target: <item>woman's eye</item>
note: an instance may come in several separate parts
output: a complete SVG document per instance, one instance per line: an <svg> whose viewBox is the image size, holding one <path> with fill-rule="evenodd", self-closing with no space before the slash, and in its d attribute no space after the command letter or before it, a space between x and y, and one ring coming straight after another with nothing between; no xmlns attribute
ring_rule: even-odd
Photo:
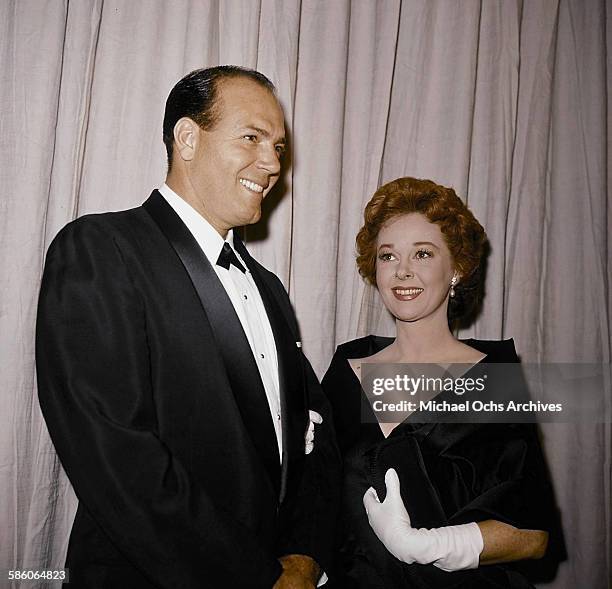
<svg viewBox="0 0 612 589"><path fill-rule="evenodd" d="M433 257L433 252L429 250L418 250L415 255L416 260L417 259L427 259Z"/></svg>
<svg viewBox="0 0 612 589"><path fill-rule="evenodd" d="M387 262L388 261L392 261L394 258L393 254L389 252L384 252L379 254L379 260Z"/></svg>

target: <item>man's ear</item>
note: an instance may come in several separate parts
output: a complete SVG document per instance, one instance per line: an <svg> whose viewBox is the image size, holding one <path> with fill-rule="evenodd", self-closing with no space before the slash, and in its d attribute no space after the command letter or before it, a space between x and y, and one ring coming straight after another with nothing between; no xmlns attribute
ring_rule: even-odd
<svg viewBox="0 0 612 589"><path fill-rule="evenodd" d="M183 161L189 161L193 159L197 142L198 141L200 128L190 117L183 117L176 122L173 130L174 140L174 153L178 155Z"/></svg>

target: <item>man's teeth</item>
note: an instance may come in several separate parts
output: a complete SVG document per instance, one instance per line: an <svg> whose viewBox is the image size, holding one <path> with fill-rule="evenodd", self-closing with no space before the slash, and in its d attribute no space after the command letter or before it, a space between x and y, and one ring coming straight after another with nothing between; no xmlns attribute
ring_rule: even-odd
<svg viewBox="0 0 612 589"><path fill-rule="evenodd" d="M400 295L401 296L408 296L415 295L419 293L424 289L421 288L411 288L407 289L395 289L396 293Z"/></svg>
<svg viewBox="0 0 612 589"><path fill-rule="evenodd" d="M264 187L251 181L244 179L240 179L239 182L244 186L248 188L253 191L261 193L264 189Z"/></svg>

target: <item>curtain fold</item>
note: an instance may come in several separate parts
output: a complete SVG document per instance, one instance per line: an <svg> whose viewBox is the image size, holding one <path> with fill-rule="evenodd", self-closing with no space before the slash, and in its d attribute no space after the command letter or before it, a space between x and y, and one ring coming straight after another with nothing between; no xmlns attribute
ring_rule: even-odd
<svg viewBox="0 0 612 589"><path fill-rule="evenodd" d="M0 4L0 99L0 178L6 193L0 201L0 352L2 359L0 404L0 569L61 567L77 501L53 450L37 402L34 363L34 333L37 296L46 248L60 228L79 215L138 206L165 177L166 157L160 134L165 98L175 82L192 69L226 62L257 68L273 80L284 108L290 148L279 185L266 199L262 222L244 230L251 252L284 281L297 311L306 353L321 377L338 343L368 333L393 334L394 326L375 289L361 281L355 266L355 240L365 204L380 184L407 174L453 186L485 227L491 246L486 275L486 296L480 317L459 335L489 339L513 337L524 362L585 362L611 364L610 234L612 230L610 145L612 16L608 0L483 1L479 0L131 0L8 0ZM612 571L612 431L609 425L549 424L541 428L570 553L554 581L541 586L561 589L609 587Z"/></svg>

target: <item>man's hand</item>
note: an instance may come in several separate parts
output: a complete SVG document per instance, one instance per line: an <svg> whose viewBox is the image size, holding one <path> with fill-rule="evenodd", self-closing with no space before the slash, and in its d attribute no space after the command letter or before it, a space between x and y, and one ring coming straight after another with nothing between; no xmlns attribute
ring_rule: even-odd
<svg viewBox="0 0 612 589"><path fill-rule="evenodd" d="M324 421L321 415L315 411L309 409L309 424L306 431L305 438L305 454L310 454L314 448L315 424L320 424Z"/></svg>
<svg viewBox="0 0 612 589"><path fill-rule="evenodd" d="M304 555L287 555L278 559L283 567L283 572L281 576L274 585L272 589L315 589L316 587L320 572L320 568L312 558Z"/></svg>
<svg viewBox="0 0 612 589"><path fill-rule="evenodd" d="M483 540L478 525L474 523L430 529L416 529L411 526L411 521L401 498L399 477L394 469L389 469L384 476L387 492L385 499L381 504L374 488L369 488L363 497L363 501L370 525L375 533L390 553L405 563L433 564L442 570L451 571L478 567L480 554L483 548Z"/></svg>

